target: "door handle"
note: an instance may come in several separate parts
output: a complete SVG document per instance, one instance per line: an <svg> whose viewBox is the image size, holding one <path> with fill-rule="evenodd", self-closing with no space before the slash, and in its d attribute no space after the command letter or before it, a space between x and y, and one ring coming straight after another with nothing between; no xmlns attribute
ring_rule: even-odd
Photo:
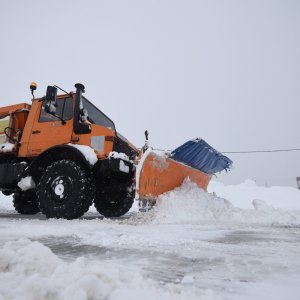
<svg viewBox="0 0 300 300"><path fill-rule="evenodd" d="M36 130L32 131L32 134L39 134L41 132L39 130Z"/></svg>

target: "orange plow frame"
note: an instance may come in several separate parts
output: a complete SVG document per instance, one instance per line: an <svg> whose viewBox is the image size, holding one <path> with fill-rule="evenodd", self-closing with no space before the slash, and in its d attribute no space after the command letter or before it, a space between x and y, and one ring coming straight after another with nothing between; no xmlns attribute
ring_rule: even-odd
<svg viewBox="0 0 300 300"><path fill-rule="evenodd" d="M207 191L207 187L211 179L211 176L198 170L176 161L170 158L159 155L151 151L147 156L142 164L141 169L139 176L138 183L138 193L140 199L151 199L155 198L164 193L172 190L175 188L180 186L187 177L193 182L197 184L201 188Z"/></svg>

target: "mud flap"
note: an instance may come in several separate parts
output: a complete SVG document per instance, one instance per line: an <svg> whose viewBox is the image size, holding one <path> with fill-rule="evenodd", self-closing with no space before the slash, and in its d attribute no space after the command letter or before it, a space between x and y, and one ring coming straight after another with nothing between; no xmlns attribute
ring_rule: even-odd
<svg viewBox="0 0 300 300"><path fill-rule="evenodd" d="M19 180L24 172L26 167L26 164L22 163L1 163L0 166L0 189L3 190L14 190L17 188L17 184Z"/></svg>

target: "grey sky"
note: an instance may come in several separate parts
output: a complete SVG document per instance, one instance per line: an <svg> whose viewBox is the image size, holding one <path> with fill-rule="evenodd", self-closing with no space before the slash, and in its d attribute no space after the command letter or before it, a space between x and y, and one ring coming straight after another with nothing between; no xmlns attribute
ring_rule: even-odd
<svg viewBox="0 0 300 300"><path fill-rule="evenodd" d="M29 81L36 81L38 85L37 95L42 97L48 84L56 84L68 90L73 90L74 83L81 82L86 85L86 96L114 120L119 131L139 147L144 143L144 129L150 130L150 139L153 147L173 149L192 137L202 137L219 151L230 151L300 147L299 135L300 127L299 113L300 109L300 1L188 1L141 1L13 1L0 0L0 77L1 87L0 98L1 106L30 100ZM295 177L300 175L300 152L275 154L229 155L235 164L233 171L220 177L225 183L236 183L248 178L254 178L259 184L295 185Z"/></svg>

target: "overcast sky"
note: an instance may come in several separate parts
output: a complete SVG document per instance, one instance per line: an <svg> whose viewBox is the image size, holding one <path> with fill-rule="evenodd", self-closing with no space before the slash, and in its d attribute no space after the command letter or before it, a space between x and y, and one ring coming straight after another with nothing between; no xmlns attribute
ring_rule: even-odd
<svg viewBox="0 0 300 300"><path fill-rule="evenodd" d="M45 94L46 86L56 84L69 91L74 90L74 83L81 82L86 86L86 97L113 119L118 130L139 148L144 142L144 130L149 129L151 144L156 148L173 149L192 138L200 136L219 151L259 150L270 149L300 148L299 132L300 126L300 1L253 0L249 1L192 1L188 0L130 1L31 1L0 0L0 77L1 83L0 100L1 106L30 100L29 83L35 80L38 84L37 97ZM296 185L295 177L300 175L300 152L270 154L228 155L234 162L234 170L218 178L225 183L238 183L247 178L252 178L260 184L277 185Z"/></svg>

